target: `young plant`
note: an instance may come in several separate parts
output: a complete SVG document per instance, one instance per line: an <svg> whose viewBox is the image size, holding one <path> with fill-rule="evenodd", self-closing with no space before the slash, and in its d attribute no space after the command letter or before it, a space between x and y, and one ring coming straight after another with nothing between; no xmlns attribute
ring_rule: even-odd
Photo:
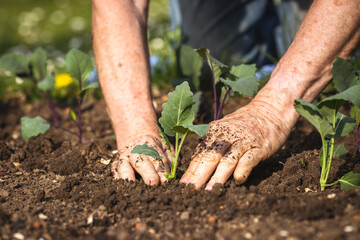
<svg viewBox="0 0 360 240"><path fill-rule="evenodd" d="M194 50L189 46L184 45L180 50L180 64L183 74L190 76L195 88L200 88L200 80L199 80L201 73L202 62L206 62L210 68L212 79L213 96L214 116L214 120L220 119L225 103L232 92L236 92L242 94L252 97L257 93L259 86L259 81L255 76L256 69L255 65L249 65L243 64L229 68L228 66L222 63L210 55L210 51L205 48L201 48Z"/></svg>
<svg viewBox="0 0 360 240"><path fill-rule="evenodd" d="M163 109L159 120L160 126L157 124L160 136L167 147L167 149L170 153L171 167L170 171L165 174L168 180L176 178L176 171L181 149L185 139L189 134L194 133L200 136L203 136L209 131L209 124L196 125L192 125L195 118L195 113L194 109L195 101L193 95L187 82L183 82L182 84L177 86L173 92L169 93L166 101L163 105ZM158 159L162 159L162 156L152 147L145 145L137 145L130 153L147 155ZM175 143L174 152L172 149L168 137L174 137Z"/></svg>
<svg viewBox="0 0 360 240"><path fill-rule="evenodd" d="M355 127L355 120L339 112L340 107L347 101L348 101L356 105L360 105L360 85L351 87L340 93L327 98L319 102L317 106L314 105L303 100L295 100L294 107L300 115L304 117L319 131L322 142L322 147L320 157L321 173L320 180L321 190L340 182L342 189L348 188L352 186L358 186L360 183L360 174L350 173L346 174L339 180L331 184L327 184L327 180L329 175L332 160L334 155L340 147L335 147L334 141L337 138L348 135Z"/></svg>
<svg viewBox="0 0 360 240"><path fill-rule="evenodd" d="M353 65L352 63L340 58L337 58L333 66L333 79L334 87L338 92L342 92L349 88L353 86L360 85L360 70L354 71ZM356 120L355 134L356 142L356 146L359 151L360 149L360 110L359 105L353 105L350 112L350 116Z"/></svg>
<svg viewBox="0 0 360 240"><path fill-rule="evenodd" d="M78 50L70 50L66 56L65 65L67 71L73 79L77 80L78 82L79 89L77 97L77 107L76 111L70 110L70 118L75 121L78 131L74 132L60 125L60 119L55 109L55 105L53 100L51 97L51 92L55 87L55 82L54 73L47 73L47 55L45 49L39 48L33 52L29 58L23 54L19 53L12 53L3 55L0 59L0 67L16 76L32 82L46 101L49 108L52 114L53 120L53 126L61 129L73 135L77 136L79 142L82 143L82 130L81 109L81 105L85 94L88 89L98 87L98 83L87 83L86 79L89 77L92 70L93 69L92 62L88 55ZM21 120L21 131L23 139L26 140L41 133L45 133L50 128L50 124L40 116L34 118L24 117Z"/></svg>

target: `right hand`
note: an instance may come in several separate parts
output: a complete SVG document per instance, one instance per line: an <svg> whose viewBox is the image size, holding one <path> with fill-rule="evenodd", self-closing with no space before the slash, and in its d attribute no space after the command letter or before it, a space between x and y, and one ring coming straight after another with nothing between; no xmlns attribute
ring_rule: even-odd
<svg viewBox="0 0 360 240"><path fill-rule="evenodd" d="M128 144L118 150L118 154L111 166L111 170L113 175L116 179L122 179L135 180L135 171L140 174L145 183L153 186L158 185L161 183L165 183L168 179L163 175L170 171L171 162L170 161L170 153L167 149L165 145L157 134L142 134L132 137L128 142ZM156 149L163 158L162 160L156 159L149 156L138 154L132 154L131 152L133 148L137 145L141 145L145 144Z"/></svg>

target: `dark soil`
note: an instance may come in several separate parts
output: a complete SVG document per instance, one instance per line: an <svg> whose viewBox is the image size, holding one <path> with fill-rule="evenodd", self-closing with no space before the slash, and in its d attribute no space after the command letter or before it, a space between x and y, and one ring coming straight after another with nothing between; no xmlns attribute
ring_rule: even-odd
<svg viewBox="0 0 360 240"><path fill-rule="evenodd" d="M47 133L31 139L27 143L20 139L20 118L25 114L32 117L38 115L51 119L45 106L40 103L25 106L15 98L1 104L0 124L0 239L290 239L360 239L360 189L341 191L338 186L328 189L323 192L319 192L319 176L320 172L319 159L320 137L307 122L301 120L294 130L285 146L275 156L256 167L245 185L237 186L232 178L223 186L217 185L213 191L196 190L175 181L162 186L154 187L147 186L140 180L133 182L112 179L109 161L114 159L115 141L112 137L111 124L105 112L104 101L89 102L84 110L84 139L93 140L85 144L78 144L75 137L54 128ZM345 159L336 159L333 164L329 183L351 170L360 173L360 155L353 149L349 149L351 153ZM199 139L191 135L184 146L181 167L186 168L189 163L191 154ZM243 101L238 99L225 111L229 111ZM73 124L64 118L64 124L70 128Z"/></svg>

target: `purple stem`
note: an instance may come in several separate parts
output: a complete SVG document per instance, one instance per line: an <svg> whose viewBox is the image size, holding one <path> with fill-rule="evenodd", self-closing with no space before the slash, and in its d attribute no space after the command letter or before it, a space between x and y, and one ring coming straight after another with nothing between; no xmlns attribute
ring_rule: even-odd
<svg viewBox="0 0 360 240"><path fill-rule="evenodd" d="M223 110L226 99L228 96L229 95L230 95L232 91L233 90L229 87L226 92L219 106L219 109L217 117L216 115L217 118L213 120L217 120L220 119L221 114Z"/></svg>
<svg viewBox="0 0 360 240"><path fill-rule="evenodd" d="M53 118L53 119L55 126L59 126L60 124L59 116L58 115L55 109L54 103L53 102L48 95L49 94L44 94L45 98L46 98L47 104L52 114Z"/></svg>
<svg viewBox="0 0 360 240"><path fill-rule="evenodd" d="M78 137L79 137L79 133L78 135L77 133L70 130L66 128L59 126L53 125L53 126L62 130Z"/></svg>
<svg viewBox="0 0 360 240"><path fill-rule="evenodd" d="M218 120L216 118L218 114L217 113L217 99L216 88L215 79L213 67L212 63L210 61L210 66L212 75L213 91L214 99L213 103L214 107L214 120Z"/></svg>
<svg viewBox="0 0 360 240"><path fill-rule="evenodd" d="M58 114L56 112L54 104L47 93L41 90L40 92L42 95L46 100L48 106L52 114L53 118L53 119L55 126L59 126L60 124L60 122ZM28 75L29 79L32 81L35 86L37 86L37 82L33 75L29 74ZM42 72L41 74L41 80L42 78Z"/></svg>
<svg viewBox="0 0 360 240"><path fill-rule="evenodd" d="M358 150L360 150L360 127L359 125L356 131L356 145Z"/></svg>

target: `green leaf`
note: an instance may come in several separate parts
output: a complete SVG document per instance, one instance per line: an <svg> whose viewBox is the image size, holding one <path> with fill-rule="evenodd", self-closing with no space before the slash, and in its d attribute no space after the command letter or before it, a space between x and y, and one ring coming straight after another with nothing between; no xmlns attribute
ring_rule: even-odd
<svg viewBox="0 0 360 240"><path fill-rule="evenodd" d="M70 74L72 78L77 80L80 81L85 87L85 81L91 74L91 72L93 68L92 62L89 56L86 54L76 49L72 49L67 53L65 61L66 71Z"/></svg>
<svg viewBox="0 0 360 240"><path fill-rule="evenodd" d="M186 124L181 124L183 125L178 125L173 127L174 131L179 132L177 133L185 134L188 130L189 132L190 133L194 133L202 137L209 131L209 124L194 125Z"/></svg>
<svg viewBox="0 0 360 240"><path fill-rule="evenodd" d="M54 89L55 85L55 78L53 74L50 74L42 80L37 83L38 88L39 88L44 91L48 91Z"/></svg>
<svg viewBox="0 0 360 240"><path fill-rule="evenodd" d="M334 145L334 157L337 158L341 158L346 156L347 155L347 151L344 144L340 144L338 145Z"/></svg>
<svg viewBox="0 0 360 240"><path fill-rule="evenodd" d="M237 66L232 66L231 71L230 69L230 74L231 74L237 78L251 77L255 75L257 69L255 64L248 65L246 64L242 64Z"/></svg>
<svg viewBox="0 0 360 240"><path fill-rule="evenodd" d="M33 52L30 58L30 64L31 64L34 77L39 81L44 79L47 75L46 63L47 59L47 54L45 50L44 49L39 47Z"/></svg>
<svg viewBox="0 0 360 240"><path fill-rule="evenodd" d="M356 125L358 126L360 123L360 110L359 106L354 106L352 108L351 107L350 116L356 120Z"/></svg>
<svg viewBox="0 0 360 240"><path fill-rule="evenodd" d="M352 63L340 58L337 58L333 65L333 78L335 89L339 91L340 92L344 91L350 87L359 84L359 78L360 77L356 76L355 71L353 71Z"/></svg>
<svg viewBox="0 0 360 240"><path fill-rule="evenodd" d="M222 78L220 78L220 81L229 86L232 90L241 94L244 94L251 97L255 95L257 92L259 87L259 83L258 79L254 76L250 77L239 78L237 81L226 80Z"/></svg>
<svg viewBox="0 0 360 240"><path fill-rule="evenodd" d="M345 101L349 101L356 105L360 106L360 85L356 85L356 86L351 87L344 91L338 94L334 95L322 100L323 101L319 102L318 106L322 114L323 114L331 123L333 118Z"/></svg>
<svg viewBox="0 0 360 240"><path fill-rule="evenodd" d="M200 55L200 56L203 60L205 62L209 65L210 69L213 74L215 83L216 85L219 81L219 78L221 74L226 72L229 71L228 66L227 66L223 64L219 61L210 55L210 51L208 49L204 48L200 48L195 51Z"/></svg>
<svg viewBox="0 0 360 240"><path fill-rule="evenodd" d="M159 122L163 129L165 133L169 136L175 136L176 132L173 129L174 126L184 124L190 124L194 121L195 115L192 109L192 105L195 103L193 99L193 95L187 82L185 82L176 87L174 91L168 94L167 101L163 105L163 110Z"/></svg>
<svg viewBox="0 0 360 240"><path fill-rule="evenodd" d="M37 136L42 133L44 133L50 128L50 124L45 120L42 117L38 116L34 118L30 118L26 116L21 118L21 130L22 138L25 140L27 140L32 137Z"/></svg>
<svg viewBox="0 0 360 240"><path fill-rule="evenodd" d="M295 101L294 106L296 110L299 114L307 119L319 132L324 139L327 138L335 133L330 123L322 114L318 108L314 105L303 100L299 99Z"/></svg>
<svg viewBox="0 0 360 240"><path fill-rule="evenodd" d="M71 109L70 108L69 115L70 116L72 120L76 121L77 120L77 116L75 112Z"/></svg>
<svg viewBox="0 0 360 240"><path fill-rule="evenodd" d="M339 181L341 185L341 189L351 189L360 186L360 174L351 172L350 172L346 174L339 180Z"/></svg>
<svg viewBox="0 0 360 240"><path fill-rule="evenodd" d="M338 112L336 117L335 132L335 138L346 136L351 132L352 132L356 125L356 123L354 119L350 117Z"/></svg>
<svg viewBox="0 0 360 240"><path fill-rule="evenodd" d="M196 116L197 112L198 113L200 107L201 101L200 101L202 93L203 92L199 91L195 93L194 92L193 98L194 102L195 102L192 107L192 110Z"/></svg>
<svg viewBox="0 0 360 240"><path fill-rule="evenodd" d="M163 159L163 157L159 155L158 151L152 147L150 147L145 144L141 145L137 145L132 149L131 153L134 154L140 154L149 156L154 158Z"/></svg>
<svg viewBox="0 0 360 240"><path fill-rule="evenodd" d="M21 74L30 74L29 63L28 59L24 54L20 53L9 53L11 54L6 54L1 57L0 60L0 67L16 75Z"/></svg>
<svg viewBox="0 0 360 240"><path fill-rule="evenodd" d="M199 90L200 84L199 78L201 74L201 70L203 63L202 59L200 58L199 54L196 53L193 48L188 45L182 45L180 49L180 66L183 74L192 78L192 84L193 82L195 88Z"/></svg>
<svg viewBox="0 0 360 240"><path fill-rule="evenodd" d="M85 86L83 87L81 93L80 91L80 96L83 97L88 90L92 88L99 88L99 86L100 86L98 82L93 82L95 83L89 83L91 84L85 83Z"/></svg>
<svg viewBox="0 0 360 240"><path fill-rule="evenodd" d="M165 135L163 131L159 125L159 124L155 122L156 125L158 129L159 135L161 136L163 143L165 143L166 146L168 150L172 153L170 142L166 135Z"/></svg>

